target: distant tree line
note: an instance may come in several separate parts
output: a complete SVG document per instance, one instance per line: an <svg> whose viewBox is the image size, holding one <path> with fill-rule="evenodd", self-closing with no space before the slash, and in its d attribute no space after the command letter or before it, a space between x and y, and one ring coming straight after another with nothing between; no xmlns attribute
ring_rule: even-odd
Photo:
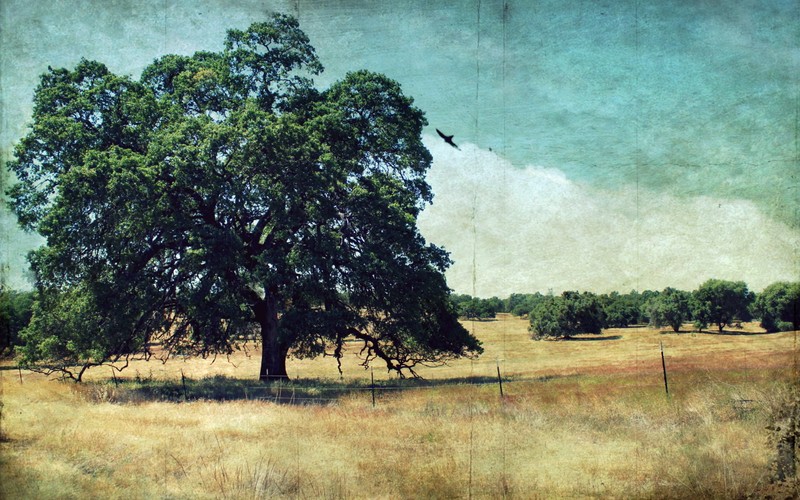
<svg viewBox="0 0 800 500"><path fill-rule="evenodd" d="M494 318L498 312L529 318L531 335L535 338L564 338L580 333L599 334L604 328L621 328L637 325L648 325L654 327L670 327L677 333L685 323L692 323L699 331L714 325L720 332L727 327L758 319L762 328L769 332L800 330L800 282L775 282L758 294L749 290L746 282L709 279L692 292L668 287L660 291L647 290L640 292L634 290L625 294L615 292L600 294L589 292L566 291L559 295L536 293L529 294L515 293L504 299L493 297L486 299L466 295L452 294L451 299L462 318L481 320Z"/></svg>
<svg viewBox="0 0 800 500"><path fill-rule="evenodd" d="M669 327L678 333L685 323L692 323L696 329L701 330L713 325L720 331L739 322L759 320L760 326L768 332L800 330L800 282L775 282L757 294L749 290L745 282L710 279L691 292L668 287L660 291L633 291L623 294L616 292L597 294L590 292L566 291L559 295L536 293L514 293L503 300L497 297L479 298L464 294L451 294L451 300L461 319L484 320L495 318L498 313L509 313L516 316L529 318L531 335L535 338L563 338L582 333L599 334L605 328L623 328L635 325L648 325L654 327ZM13 347L21 345L19 334L29 322L35 297L35 293L0 289L0 356L7 356L13 353Z"/></svg>
<svg viewBox="0 0 800 500"><path fill-rule="evenodd" d="M465 294L451 294L451 301L455 306L459 316L464 319L477 320L482 320L495 318L497 313L508 312L507 302L497 297L493 297L486 299L475 297Z"/></svg>

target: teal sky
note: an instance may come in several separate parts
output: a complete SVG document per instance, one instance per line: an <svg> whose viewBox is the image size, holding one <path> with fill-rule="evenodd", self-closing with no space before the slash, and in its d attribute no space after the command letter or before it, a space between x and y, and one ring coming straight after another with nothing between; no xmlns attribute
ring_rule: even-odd
<svg viewBox="0 0 800 500"><path fill-rule="evenodd" d="M429 178L437 197L419 222L424 236L451 251L455 262L447 278L456 291L484 295L552 289L628 290L674 286L691 289L708 278L742 279L758 290L775 280L800 278L800 221L798 217L800 151L800 3L789 1L439 1L298 1L33 1L2 0L0 73L2 120L0 143L4 152L24 133L38 76L50 65L72 67L83 57L104 62L113 71L137 77L145 65L164 54L220 49L226 28L243 28L274 10L296 14L327 70L316 82L323 87L352 70L367 68L397 79L429 118L427 141L435 159ZM5 279L12 286L24 286L24 255L38 240L18 231L5 207L0 222ZM441 146L433 127L455 134L462 151Z"/></svg>

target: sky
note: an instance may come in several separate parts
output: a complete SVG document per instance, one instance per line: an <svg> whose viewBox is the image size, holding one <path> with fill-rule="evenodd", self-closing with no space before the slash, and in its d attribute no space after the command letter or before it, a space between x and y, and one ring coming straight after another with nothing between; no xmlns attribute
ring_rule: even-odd
<svg viewBox="0 0 800 500"><path fill-rule="evenodd" d="M599 292L659 289L669 286L690 290L710 278L745 280L756 292L776 280L800 280L800 4L794 0L720 2L715 0L669 1L456 0L339 1L173 0L54 1L0 0L0 145L5 161L30 122L32 92L46 67L74 67L81 58L100 60L114 72L138 77L144 67L162 54L221 49L226 29L242 29L276 11L296 15L327 71L314 80L321 89L358 68L381 72L398 81L430 121L423 138L434 158L428 178L436 197L418 221L426 240L448 249L454 262L446 276L454 291L486 297L517 292L588 290ZM30 286L24 255L42 241L19 230L6 206L0 207L0 265L8 287ZM434 128L453 134L459 150L442 143Z"/></svg>

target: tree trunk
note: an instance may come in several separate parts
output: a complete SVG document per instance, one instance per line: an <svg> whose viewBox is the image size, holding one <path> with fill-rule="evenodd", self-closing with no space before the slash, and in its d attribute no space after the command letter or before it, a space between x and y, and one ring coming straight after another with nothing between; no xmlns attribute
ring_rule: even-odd
<svg viewBox="0 0 800 500"><path fill-rule="evenodd" d="M262 382L279 379L288 379L286 367L286 359L288 352L288 348L282 344L279 338L277 310L274 297L268 292L266 298L255 305L253 309L258 322L261 328L262 350L262 357L259 378Z"/></svg>

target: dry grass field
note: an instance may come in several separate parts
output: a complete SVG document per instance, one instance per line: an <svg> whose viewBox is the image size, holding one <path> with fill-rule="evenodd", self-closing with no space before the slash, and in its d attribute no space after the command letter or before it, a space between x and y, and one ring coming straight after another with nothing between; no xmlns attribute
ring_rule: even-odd
<svg viewBox="0 0 800 500"><path fill-rule="evenodd" d="M797 379L798 348L796 332L766 335L753 325L723 333L675 333L644 328L610 329L601 336L562 341L530 341L526 321L502 315L495 321L465 323L484 343L486 353L478 360L462 360L443 367L422 369L426 382L400 381L375 366L376 400L373 406L369 372L347 357L341 379L331 358L289 361L291 383L264 387L254 381L260 359L239 352L230 359L134 362L113 381L109 367L92 369L83 385L56 381L6 365L1 366L2 396L0 498L761 498L768 492L776 446L768 428L775 411L785 405ZM670 396L665 395L659 344L664 344ZM504 397L500 398L496 366L502 372Z"/></svg>

